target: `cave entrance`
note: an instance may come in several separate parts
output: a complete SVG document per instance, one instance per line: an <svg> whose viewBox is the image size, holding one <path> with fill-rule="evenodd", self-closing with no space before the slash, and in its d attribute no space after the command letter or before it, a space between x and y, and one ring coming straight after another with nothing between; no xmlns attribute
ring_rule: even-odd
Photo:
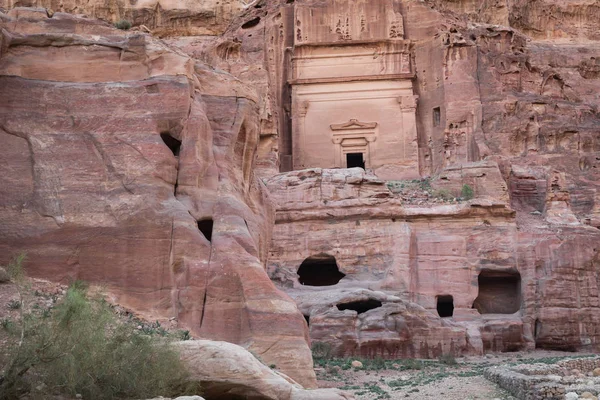
<svg viewBox="0 0 600 400"><path fill-rule="evenodd" d="M339 270L335 257L324 254L320 254L318 255L309 257L302 262L297 272L300 284L310 286L329 286L337 284L345 275Z"/></svg>
<svg viewBox="0 0 600 400"><path fill-rule="evenodd" d="M453 296L449 295L441 295L437 297L437 304L436 308L439 316L443 318L452 317L453 315L454 307L453 300Z"/></svg>
<svg viewBox="0 0 600 400"><path fill-rule="evenodd" d="M368 311L382 306L382 302L377 300L371 299L362 300L344 303L339 304L336 306L340 311L347 310L351 310L355 311L359 314L361 314Z"/></svg>
<svg viewBox="0 0 600 400"><path fill-rule="evenodd" d="M351 168L358 167L364 169L365 169L365 164L364 160L363 153L347 153L346 156L347 168Z"/></svg>
<svg viewBox="0 0 600 400"><path fill-rule="evenodd" d="M213 224L214 224L212 219L204 219L206 220L201 220L197 222L197 224L198 228L208 241L211 242L212 240Z"/></svg>
<svg viewBox="0 0 600 400"><path fill-rule="evenodd" d="M473 304L473 308L477 309L480 314L512 314L520 310L521 304L521 277L518 271L500 271L482 270L478 278L479 293L478 296Z"/></svg>
<svg viewBox="0 0 600 400"><path fill-rule="evenodd" d="M181 141L173 137L170 133L166 132L160 134L161 138L165 144L171 151L175 157L178 157L180 152L181 143L183 143Z"/></svg>

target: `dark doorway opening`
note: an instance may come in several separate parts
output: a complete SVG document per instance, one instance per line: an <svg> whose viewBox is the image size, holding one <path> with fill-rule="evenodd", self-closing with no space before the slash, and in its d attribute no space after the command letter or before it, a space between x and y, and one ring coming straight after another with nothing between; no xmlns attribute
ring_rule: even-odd
<svg viewBox="0 0 600 400"><path fill-rule="evenodd" d="M512 314L520 310L521 304L521 278L519 272L515 271L502 271L482 270L478 278L479 292L478 296L473 304L473 308L477 309L480 314Z"/></svg>
<svg viewBox="0 0 600 400"><path fill-rule="evenodd" d="M201 220L197 222L198 228L205 237L209 242L212 240L213 223L213 219L207 219L205 220Z"/></svg>
<svg viewBox="0 0 600 400"><path fill-rule="evenodd" d="M439 316L443 318L452 317L454 309L453 298L451 295L441 295L437 297L437 311Z"/></svg>
<svg viewBox="0 0 600 400"><path fill-rule="evenodd" d="M364 169L365 169L365 164L363 156L363 153L348 153L347 155L346 153L347 168L351 168L358 167Z"/></svg>
<svg viewBox="0 0 600 400"><path fill-rule="evenodd" d="M378 308L382 306L382 302L371 299L367 299L369 300L364 300L345 303L338 304L337 307L339 311L348 310L353 310L360 314L373 309Z"/></svg>
<svg viewBox="0 0 600 400"><path fill-rule="evenodd" d="M303 261L297 272L300 284L310 286L330 286L336 284L346 275L340 272L334 257L324 254L319 254L321 255L312 256Z"/></svg>

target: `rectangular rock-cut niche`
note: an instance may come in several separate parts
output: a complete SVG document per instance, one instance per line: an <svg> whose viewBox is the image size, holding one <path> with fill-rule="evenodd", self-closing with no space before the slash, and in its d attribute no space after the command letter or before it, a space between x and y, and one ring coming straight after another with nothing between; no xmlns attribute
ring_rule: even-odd
<svg viewBox="0 0 600 400"><path fill-rule="evenodd" d="M436 308L439 316L442 318L452 317L454 309L453 296L449 295L441 295L437 297Z"/></svg>
<svg viewBox="0 0 600 400"><path fill-rule="evenodd" d="M433 126L435 127L439 127L441 123L441 111L440 107L436 107L433 109L433 113L432 117L433 121Z"/></svg>
<svg viewBox="0 0 600 400"><path fill-rule="evenodd" d="M479 292L478 296L473 304L473 308L477 309L480 314L513 314L520 310L521 306L521 277L519 271L504 271L482 270L478 277L478 282Z"/></svg>

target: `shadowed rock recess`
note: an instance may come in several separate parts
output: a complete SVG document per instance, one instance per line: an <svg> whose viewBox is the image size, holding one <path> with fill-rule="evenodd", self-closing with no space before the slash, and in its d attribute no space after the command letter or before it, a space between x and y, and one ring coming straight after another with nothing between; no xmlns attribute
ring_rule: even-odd
<svg viewBox="0 0 600 400"><path fill-rule="evenodd" d="M591 1L351 0L160 1L0 0L0 265L5 265L15 253L27 253L27 274L66 283L77 278L103 286L111 299L153 320L173 319L195 337L239 344L308 389L316 387L309 342L326 342L335 356L394 357L433 357L535 349L599 351L600 343L600 8ZM131 30L115 29L113 22L129 20Z"/></svg>

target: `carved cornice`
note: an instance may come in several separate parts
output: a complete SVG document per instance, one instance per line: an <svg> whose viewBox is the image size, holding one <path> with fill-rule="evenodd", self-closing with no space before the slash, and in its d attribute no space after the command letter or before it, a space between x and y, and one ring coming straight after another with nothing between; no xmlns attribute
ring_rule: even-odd
<svg viewBox="0 0 600 400"><path fill-rule="evenodd" d="M375 122L361 122L356 119L350 119L348 122L340 124L331 124L330 126L331 130L336 131L348 130L363 129L375 129L379 123Z"/></svg>

